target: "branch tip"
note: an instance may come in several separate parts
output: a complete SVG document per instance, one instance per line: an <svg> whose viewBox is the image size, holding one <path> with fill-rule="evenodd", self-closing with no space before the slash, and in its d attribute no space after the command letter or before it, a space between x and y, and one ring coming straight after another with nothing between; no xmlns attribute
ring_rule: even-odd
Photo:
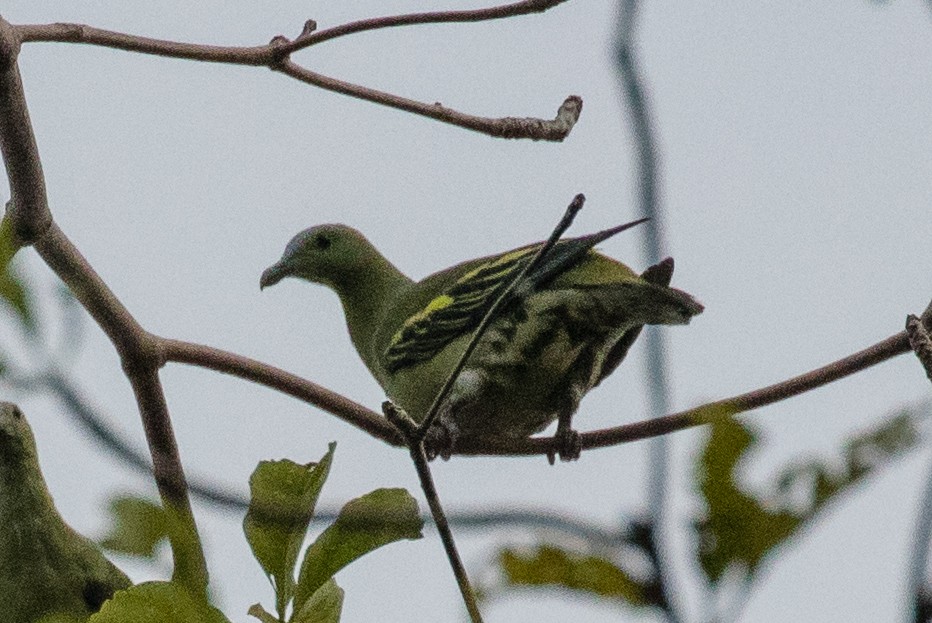
<svg viewBox="0 0 932 623"><path fill-rule="evenodd" d="M911 314L907 317L906 324L906 330L909 340L910 346L924 369L929 380L932 381L932 338L929 331L925 325L932 314L927 313L932 309L932 305L929 307L923 315L923 320L916 316Z"/></svg>

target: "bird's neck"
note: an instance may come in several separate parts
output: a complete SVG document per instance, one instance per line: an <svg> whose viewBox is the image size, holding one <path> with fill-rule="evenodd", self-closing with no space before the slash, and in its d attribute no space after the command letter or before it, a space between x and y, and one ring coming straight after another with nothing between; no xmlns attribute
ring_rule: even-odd
<svg viewBox="0 0 932 623"><path fill-rule="evenodd" d="M68 529L57 513L35 458L29 457L24 461L4 459L0 463L0 524L3 528L0 532L0 566L11 561L5 558L41 551L60 543Z"/></svg>
<svg viewBox="0 0 932 623"><path fill-rule="evenodd" d="M369 370L381 381L381 372L375 347L376 332L382 324L382 320L394 302L414 283L387 260L380 258L379 266L371 266L365 273L343 281L338 292L345 314L347 324L352 342Z"/></svg>

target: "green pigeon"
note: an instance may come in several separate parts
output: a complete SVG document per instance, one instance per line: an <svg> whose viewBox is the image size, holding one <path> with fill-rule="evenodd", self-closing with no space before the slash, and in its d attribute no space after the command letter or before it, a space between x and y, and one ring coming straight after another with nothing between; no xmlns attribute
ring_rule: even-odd
<svg viewBox="0 0 932 623"><path fill-rule="evenodd" d="M458 440L497 440L528 437L557 420L558 453L563 461L579 458L579 437L570 424L582 397L619 366L644 324L685 324L704 308L688 294L668 286L674 269L671 257L639 275L625 265L593 250L595 245L645 219L593 234L560 240L524 278L511 302L500 311L480 340L453 387L424 443L429 456L450 457ZM504 288L530 262L543 243L532 244L500 254L466 261L415 282L401 272L358 231L342 224L325 224L306 229L292 238L279 261L263 272L259 286L266 288L290 276L325 285L336 292L342 304L351 339L362 360L392 401L416 421L422 422L445 381L458 362L479 323Z"/></svg>
<svg viewBox="0 0 932 623"><path fill-rule="evenodd" d="M55 620L86 621L115 591L129 587L131 583L127 576L104 557L97 546L67 525L57 511L40 470L35 442L30 426L16 404L0 401L0 622L33 623L52 616Z"/></svg>

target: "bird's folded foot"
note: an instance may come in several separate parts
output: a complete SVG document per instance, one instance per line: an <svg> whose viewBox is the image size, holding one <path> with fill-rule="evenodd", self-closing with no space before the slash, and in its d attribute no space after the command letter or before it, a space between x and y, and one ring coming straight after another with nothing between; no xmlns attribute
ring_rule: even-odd
<svg viewBox="0 0 932 623"><path fill-rule="evenodd" d="M554 439L554 445L547 453L549 463L552 465L555 463L555 456L558 455L561 461L566 462L577 460L581 454L581 442L579 433L574 429L558 427Z"/></svg>
<svg viewBox="0 0 932 623"><path fill-rule="evenodd" d="M442 417L434 423L428 431L424 439L424 447L428 460L432 460L438 456L445 460L449 460L455 447L456 441L460 434L459 427L454 423Z"/></svg>

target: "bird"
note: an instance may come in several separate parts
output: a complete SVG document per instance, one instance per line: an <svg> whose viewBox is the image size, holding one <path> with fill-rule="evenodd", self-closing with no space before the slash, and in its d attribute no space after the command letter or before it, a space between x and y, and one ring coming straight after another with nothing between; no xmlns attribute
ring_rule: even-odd
<svg viewBox="0 0 932 623"><path fill-rule="evenodd" d="M21 623L33 623L49 617L63 617L70 621L85 621L119 590L128 588L131 583L128 577L105 557L94 543L71 528L63 519L55 506L40 469L35 439L27 420L17 405L0 401L0 620Z"/></svg>
<svg viewBox="0 0 932 623"><path fill-rule="evenodd" d="M582 445L571 421L583 396L619 366L644 325L685 324L704 309L691 295L669 286L675 264L670 257L638 274L626 265L594 250L595 245L647 218L592 234L559 240L523 277L511 300L493 318L452 387L424 441L428 457L448 459L460 440L482 443L529 437L557 421L556 449L562 461L578 459ZM352 343L361 359L391 400L416 422L424 421L436 396L461 357L478 325L504 289L533 259L544 243L529 244L500 254L468 260L416 281L403 274L360 232L344 224L321 224L301 231L289 241L280 260L261 273L260 290L292 277L329 287L339 296Z"/></svg>

